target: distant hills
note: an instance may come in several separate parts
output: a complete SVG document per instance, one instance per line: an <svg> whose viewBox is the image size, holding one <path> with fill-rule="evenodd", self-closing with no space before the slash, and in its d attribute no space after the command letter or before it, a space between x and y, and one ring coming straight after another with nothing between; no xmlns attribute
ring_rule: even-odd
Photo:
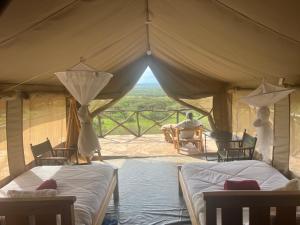
<svg viewBox="0 0 300 225"><path fill-rule="evenodd" d="M140 89L147 89L152 88L150 89L155 88L161 87L160 86L158 82L153 83L155 82L151 83L137 83L135 87L133 88Z"/></svg>

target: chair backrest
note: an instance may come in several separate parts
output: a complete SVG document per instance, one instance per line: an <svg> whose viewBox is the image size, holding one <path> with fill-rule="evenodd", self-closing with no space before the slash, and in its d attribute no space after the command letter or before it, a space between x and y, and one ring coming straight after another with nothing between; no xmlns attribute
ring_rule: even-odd
<svg viewBox="0 0 300 225"><path fill-rule="evenodd" d="M187 128L176 128L176 135L179 139L180 133L184 132L193 134L194 135L198 136L202 134L203 128L202 126L195 126L197 127Z"/></svg>
<svg viewBox="0 0 300 225"><path fill-rule="evenodd" d="M257 138L252 136L245 132L244 131L242 142L243 147L247 147L255 149L256 144L257 140Z"/></svg>
<svg viewBox="0 0 300 225"><path fill-rule="evenodd" d="M30 144L33 155L35 159L36 159L46 154L51 154L49 155L53 156L53 149L50 142L48 138L47 137L46 141L39 144L35 145Z"/></svg>

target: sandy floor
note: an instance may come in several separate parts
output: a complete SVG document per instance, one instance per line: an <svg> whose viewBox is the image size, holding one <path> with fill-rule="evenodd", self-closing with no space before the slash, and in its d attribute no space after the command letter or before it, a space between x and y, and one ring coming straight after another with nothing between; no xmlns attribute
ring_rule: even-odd
<svg viewBox="0 0 300 225"><path fill-rule="evenodd" d="M180 156L174 148L173 144L169 143L165 141L163 135L145 135L139 138L129 135L114 135L99 139L102 148L101 152L102 156L107 157L111 156L112 157L145 157L168 156ZM207 151L210 153L216 152L217 150L215 143L211 140L207 140Z"/></svg>

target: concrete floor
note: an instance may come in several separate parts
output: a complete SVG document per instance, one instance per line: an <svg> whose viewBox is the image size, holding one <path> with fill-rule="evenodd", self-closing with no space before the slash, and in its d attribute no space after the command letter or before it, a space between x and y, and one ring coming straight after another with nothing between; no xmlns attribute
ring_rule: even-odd
<svg viewBox="0 0 300 225"><path fill-rule="evenodd" d="M197 158L186 156L168 156L170 157L156 156L158 157L121 159L114 159L106 160L104 161L119 168L119 189L120 199L118 204L116 205L111 201L108 208L107 215L108 217L117 219L120 225L191 225L187 209L183 199L178 193L177 166L189 162L205 162L202 160Z"/></svg>
<svg viewBox="0 0 300 225"><path fill-rule="evenodd" d="M99 139L103 150L101 151L104 161L119 168L119 180L120 200L118 204L114 205L112 200L110 203L107 214L110 217L118 219L120 225L191 225L188 213L183 199L178 193L177 166L191 162L199 162L208 163L205 156L201 155L195 156L186 156L177 153L172 144L165 142L163 135L148 135L138 138L128 135L110 136ZM211 157L208 159L215 159L215 154L217 149L213 140L207 139L207 151ZM298 167L299 158L295 157L291 157L291 164Z"/></svg>

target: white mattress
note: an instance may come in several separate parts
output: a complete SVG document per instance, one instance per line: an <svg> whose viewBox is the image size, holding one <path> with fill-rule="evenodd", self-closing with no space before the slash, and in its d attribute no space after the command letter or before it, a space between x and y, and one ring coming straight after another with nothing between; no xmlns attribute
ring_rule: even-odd
<svg viewBox="0 0 300 225"><path fill-rule="evenodd" d="M74 205L75 211L75 219L76 225L91 225L94 216L98 211L107 192L109 184L113 176L114 167L101 163L95 163L90 165L72 166L46 166L36 167L24 173L2 188L3 191L14 190L27 190L31 191L36 189L43 181L52 178L57 181L58 188L57 188L59 196L76 196L76 201Z"/></svg>
<svg viewBox="0 0 300 225"><path fill-rule="evenodd" d="M197 216L198 214L201 225L205 224L204 212L205 204L202 193L210 191L220 191L224 190L224 183L227 179L234 180L254 179L258 182L262 190L273 190L285 186L289 180L275 169L264 162L253 160L248 160L246 161L238 161L218 163L215 162L211 163L193 163L182 165L182 174L189 193L192 198L192 202Z"/></svg>

